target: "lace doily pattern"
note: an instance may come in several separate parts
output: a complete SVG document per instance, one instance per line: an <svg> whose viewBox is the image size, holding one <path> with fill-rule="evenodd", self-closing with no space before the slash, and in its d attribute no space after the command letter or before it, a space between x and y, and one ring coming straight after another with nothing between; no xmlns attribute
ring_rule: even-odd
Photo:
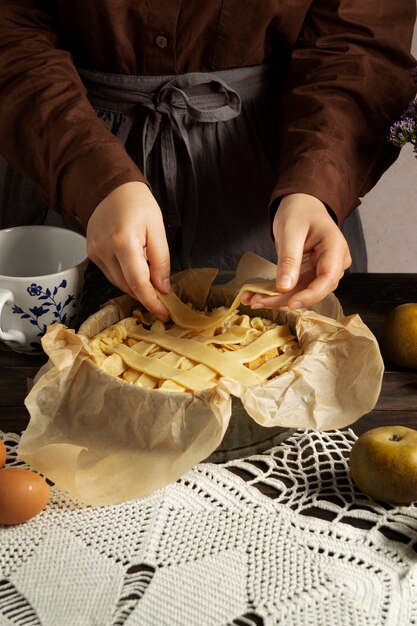
<svg viewBox="0 0 417 626"><path fill-rule="evenodd" d="M357 436L350 430L322 433L301 430L268 452L218 465L207 463L196 466L176 483L145 498L110 507L90 507L79 504L54 487L48 508L23 526L0 527L0 626L88 626L251 626L263 625L308 626L411 626L417 623L417 506L398 507L373 501L361 493L351 481L348 468L349 451ZM17 435L3 434L8 450L8 466L20 464L16 455Z"/></svg>

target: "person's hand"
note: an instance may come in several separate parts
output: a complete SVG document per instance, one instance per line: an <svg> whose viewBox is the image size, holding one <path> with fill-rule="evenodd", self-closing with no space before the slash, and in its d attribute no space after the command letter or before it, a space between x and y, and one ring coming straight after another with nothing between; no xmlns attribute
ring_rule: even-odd
<svg viewBox="0 0 417 626"><path fill-rule="evenodd" d="M323 203L315 197L306 194L299 193L286 196L282 199L273 222L273 231L278 257L276 287L281 296L271 297L245 293L242 302L256 308L274 308L286 305L294 309L313 305L335 290L346 269L351 265L351 258L347 242Z"/></svg>
<svg viewBox="0 0 417 626"><path fill-rule="evenodd" d="M161 211L154 197L146 184L139 182L132 182L121 185L114 190L99 203L90 218L87 227L87 255L102 271L110 282L138 300L151 312L160 318L166 320L169 312L158 298L155 288L162 292L170 291L170 256Z"/></svg>

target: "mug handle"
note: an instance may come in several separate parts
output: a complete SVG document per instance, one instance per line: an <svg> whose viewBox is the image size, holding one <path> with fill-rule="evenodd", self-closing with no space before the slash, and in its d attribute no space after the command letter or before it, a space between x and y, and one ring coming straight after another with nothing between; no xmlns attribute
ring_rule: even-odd
<svg viewBox="0 0 417 626"><path fill-rule="evenodd" d="M18 330L3 331L0 324L0 340L5 341L12 341L17 343L23 346L26 340L24 333ZM13 304L14 300L13 293L9 290L0 288L0 319L1 317L1 312L4 304L8 303Z"/></svg>

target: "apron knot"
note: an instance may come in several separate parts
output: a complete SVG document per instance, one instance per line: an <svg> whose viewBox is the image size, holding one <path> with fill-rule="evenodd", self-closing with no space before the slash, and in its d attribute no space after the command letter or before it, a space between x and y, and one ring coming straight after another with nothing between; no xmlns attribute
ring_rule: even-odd
<svg viewBox="0 0 417 626"><path fill-rule="evenodd" d="M208 78L206 74L191 73L170 80L159 89L155 96L155 106L158 111L175 114L181 114L188 113L195 121L208 123L227 121L239 115L241 111L241 99L238 93L220 79L212 76Z"/></svg>
<svg viewBox="0 0 417 626"><path fill-rule="evenodd" d="M240 94L214 73L203 73L195 72L182 75L159 77L158 83L151 89L141 89L145 83L152 84L153 78L143 77L106 76L102 74L80 69L80 74L88 90L89 97L93 104L104 99L110 102L117 102L121 108L125 107L126 114L133 126L138 107L148 111L142 130L140 151L142 158L143 174L149 179L150 162L159 163L157 176L161 176L166 192L166 206L162 207L168 238L176 237L176 232L181 228L182 247L181 262L183 267L188 267L198 216L198 194L196 170L188 135L189 115L196 123L220 123L228 121L240 115L242 104ZM178 201L177 174L179 165L187 174L187 184L183 192L188 195L187 202ZM182 205L192 207L188 215L183 215ZM150 159L151 153L155 158Z"/></svg>

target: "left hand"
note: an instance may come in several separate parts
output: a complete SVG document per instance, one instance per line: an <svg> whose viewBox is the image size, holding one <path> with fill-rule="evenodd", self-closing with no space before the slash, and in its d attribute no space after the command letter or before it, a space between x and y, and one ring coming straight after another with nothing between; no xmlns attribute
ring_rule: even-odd
<svg viewBox="0 0 417 626"><path fill-rule="evenodd" d="M276 286L279 296L264 296L247 292L242 297L242 302L256 308L275 308L287 305L293 309L310 306L320 301L336 289L340 280L352 262L347 242L337 225L329 214L324 204L316 198L307 194L297 193L283 197L273 222L273 231L278 258Z"/></svg>

